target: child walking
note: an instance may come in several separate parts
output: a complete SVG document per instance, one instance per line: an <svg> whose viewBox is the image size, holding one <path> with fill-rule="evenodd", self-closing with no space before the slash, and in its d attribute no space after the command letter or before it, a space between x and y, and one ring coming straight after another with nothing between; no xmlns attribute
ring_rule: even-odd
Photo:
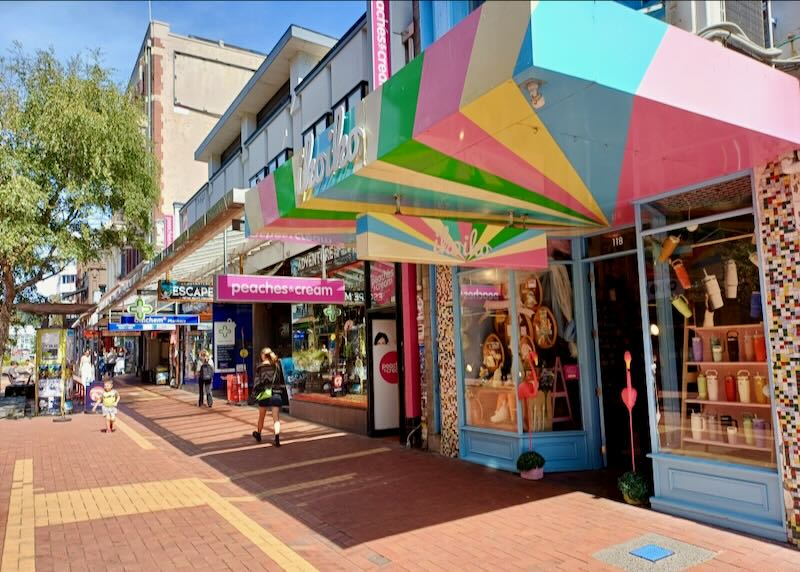
<svg viewBox="0 0 800 572"><path fill-rule="evenodd" d="M109 379L104 382L104 390L101 396L100 400L96 401L93 407L94 412L98 405L102 405L102 413L106 420L106 428L102 431L110 433L114 431L114 423L116 419L117 411L117 407L120 400L120 395L113 387L113 381Z"/></svg>

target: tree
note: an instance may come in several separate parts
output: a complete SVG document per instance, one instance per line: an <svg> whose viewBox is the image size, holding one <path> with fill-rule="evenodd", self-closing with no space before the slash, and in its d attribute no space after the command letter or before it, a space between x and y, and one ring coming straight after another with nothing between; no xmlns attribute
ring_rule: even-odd
<svg viewBox="0 0 800 572"><path fill-rule="evenodd" d="M9 57L0 59L0 353L5 349L10 324L14 316L14 304L29 296L36 283L61 271L68 262L96 260L111 248L128 245L150 253L147 237L152 224L152 209L158 195L157 164L143 129L144 121L141 107L131 95L124 93L111 81L109 72L100 65L96 54L87 58L78 56L65 63L59 62L52 50L26 54L17 44Z"/></svg>

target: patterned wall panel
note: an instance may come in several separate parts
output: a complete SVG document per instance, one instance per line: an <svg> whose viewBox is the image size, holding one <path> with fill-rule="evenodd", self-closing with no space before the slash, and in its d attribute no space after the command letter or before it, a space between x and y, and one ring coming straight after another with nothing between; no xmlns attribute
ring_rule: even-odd
<svg viewBox="0 0 800 572"><path fill-rule="evenodd" d="M457 387L454 340L456 334L454 330L453 286L451 268L443 266L436 266L436 301L438 325L438 350L440 389L441 427L441 453L446 456L457 457L459 450L458 415L457 398Z"/></svg>
<svg viewBox="0 0 800 572"><path fill-rule="evenodd" d="M789 540L800 547L800 396L798 384L800 380L800 227L800 175L783 175L778 164L771 164L756 171L757 208L761 224L761 237L765 268L767 312L766 317L769 331L779 437Z"/></svg>

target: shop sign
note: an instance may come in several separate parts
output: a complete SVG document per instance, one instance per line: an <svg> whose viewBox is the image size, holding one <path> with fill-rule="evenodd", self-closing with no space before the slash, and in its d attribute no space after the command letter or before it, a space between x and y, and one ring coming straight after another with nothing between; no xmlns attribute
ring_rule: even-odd
<svg viewBox="0 0 800 572"><path fill-rule="evenodd" d="M345 282L337 279L304 278L292 277L247 275L217 275L215 293L217 302L281 303L311 304L315 303L332 304L340 304L345 302Z"/></svg>
<svg viewBox="0 0 800 572"><path fill-rule="evenodd" d="M436 264L456 266L529 270L547 268L547 237L543 231L498 225L380 213L358 215L356 223L356 250L359 260L386 261L417 264Z"/></svg>
<svg viewBox="0 0 800 572"><path fill-rule="evenodd" d="M112 323L108 325L108 332L131 332L154 331L172 331L176 329L175 324L131 323Z"/></svg>
<svg viewBox="0 0 800 572"><path fill-rule="evenodd" d="M132 314L140 320L146 315L156 310L152 306L145 302L143 298L138 297L135 302L135 303L128 306L126 308L127 313Z"/></svg>
<svg viewBox="0 0 800 572"><path fill-rule="evenodd" d="M324 248L320 247L294 258L290 262L291 272L292 276L313 276L321 274L323 250L325 254L326 271L330 271L356 262L358 259L356 251L352 248L335 246L326 247Z"/></svg>
<svg viewBox="0 0 800 572"><path fill-rule="evenodd" d="M380 361L379 370L381 377L386 383L393 384L397 384L399 380L398 373L398 355L396 351L390 351L383 356Z"/></svg>
<svg viewBox="0 0 800 572"><path fill-rule="evenodd" d="M158 284L158 299L162 301L177 302L175 301L196 302L213 302L213 286L206 284L202 284L186 282L182 282L174 280L160 280Z"/></svg>
<svg viewBox="0 0 800 572"><path fill-rule="evenodd" d="M372 402L373 408L373 426L376 430L393 429L399 427L399 409L400 399L397 342L396 333L396 321L392 319L373 319L371 323L372 337L370 341L372 345L372 368L373 390Z"/></svg>
<svg viewBox="0 0 800 572"><path fill-rule="evenodd" d="M461 303L481 305L487 301L496 301L501 299L501 291L499 285L483 284L466 284L461 286L460 291Z"/></svg>
<svg viewBox="0 0 800 572"><path fill-rule="evenodd" d="M394 303L395 289L395 268L393 264L379 262L375 262L370 265L370 288L373 300L376 305L385 305Z"/></svg>
<svg viewBox="0 0 800 572"><path fill-rule="evenodd" d="M357 291L345 290L345 302L350 303L357 304L361 304L365 303L365 296L363 291Z"/></svg>
<svg viewBox="0 0 800 572"><path fill-rule="evenodd" d="M127 324L134 323L134 317L136 322L146 324L196 325L199 324L199 316L186 314L164 314L162 315L157 314L153 315L146 315L140 318L133 316L123 316L122 322Z"/></svg>
<svg viewBox="0 0 800 572"><path fill-rule="evenodd" d="M318 187L330 179L339 171L351 166L359 156L363 155L365 144L365 132L363 127L355 127L349 133L344 133L345 115L344 107L340 106L335 111L333 124L324 133L330 143L330 147L320 145L321 141L316 145L317 153L314 157L315 137L312 131L307 136L303 152L300 176L300 192L304 194L311 189Z"/></svg>
<svg viewBox="0 0 800 572"><path fill-rule="evenodd" d="M372 47L373 90L375 90L387 81L391 74L391 44L390 21L390 5L389 0L373 0L369 1Z"/></svg>

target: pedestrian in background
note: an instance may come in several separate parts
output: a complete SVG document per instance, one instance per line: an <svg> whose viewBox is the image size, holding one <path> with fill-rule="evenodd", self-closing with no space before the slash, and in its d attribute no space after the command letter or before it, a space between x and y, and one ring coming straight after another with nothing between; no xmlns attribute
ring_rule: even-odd
<svg viewBox="0 0 800 572"><path fill-rule="evenodd" d="M199 408L203 406L203 397L205 392L207 405L210 409L212 406L212 388L214 369L209 360L209 356L208 352L204 351L200 353L201 362L197 372L199 398L198 403Z"/></svg>
<svg viewBox="0 0 800 572"><path fill-rule="evenodd" d="M254 392L259 409L257 428L252 434L256 441L261 442L262 438L261 433L263 429L267 409L270 408L273 422L274 440L274 445L280 448L280 433L281 429L280 416L280 411L283 404L283 394L285 387L282 370L277 355L269 348L263 348L260 353L261 361L256 370Z"/></svg>
<svg viewBox="0 0 800 572"><path fill-rule="evenodd" d="M123 347L118 347L116 354L116 359L114 367L114 375L124 375L125 371L125 351Z"/></svg>

